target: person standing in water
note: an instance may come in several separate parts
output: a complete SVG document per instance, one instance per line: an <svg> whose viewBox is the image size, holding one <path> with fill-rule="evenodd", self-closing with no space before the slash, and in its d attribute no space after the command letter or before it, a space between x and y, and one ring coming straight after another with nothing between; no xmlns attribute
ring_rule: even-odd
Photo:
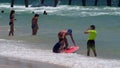
<svg viewBox="0 0 120 68"><path fill-rule="evenodd" d="M38 22L37 24L39 15L37 14L36 13L32 19L32 27L31 25L32 29L32 35L36 35L37 33L37 31L39 27L38 26Z"/></svg>
<svg viewBox="0 0 120 68"><path fill-rule="evenodd" d="M13 10L11 10L10 15L10 22L9 23L10 27L9 36L12 36L10 35L14 36L14 21L16 20L14 16L15 11Z"/></svg>
<svg viewBox="0 0 120 68"><path fill-rule="evenodd" d="M95 41L97 33L95 29L95 25L91 25L90 28L86 29L84 32L85 34L89 34L87 44L87 56L90 56L90 50L91 48L93 52L95 57L97 56L96 50L95 47Z"/></svg>

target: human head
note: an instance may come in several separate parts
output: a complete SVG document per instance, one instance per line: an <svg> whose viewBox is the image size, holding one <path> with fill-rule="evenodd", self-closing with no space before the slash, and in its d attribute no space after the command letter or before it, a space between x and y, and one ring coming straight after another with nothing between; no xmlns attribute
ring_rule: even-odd
<svg viewBox="0 0 120 68"><path fill-rule="evenodd" d="M11 10L11 14L15 13L15 11L13 10Z"/></svg>
<svg viewBox="0 0 120 68"><path fill-rule="evenodd" d="M47 15L47 12L45 10L43 14L46 15Z"/></svg>
<svg viewBox="0 0 120 68"><path fill-rule="evenodd" d="M72 34L72 29L68 29L68 34Z"/></svg>
<svg viewBox="0 0 120 68"><path fill-rule="evenodd" d="M90 28L94 30L95 29L95 25L91 25Z"/></svg>
<svg viewBox="0 0 120 68"><path fill-rule="evenodd" d="M4 10L2 10L1 13L4 13Z"/></svg>
<svg viewBox="0 0 120 68"><path fill-rule="evenodd" d="M35 17L39 17L39 14L35 14L34 18Z"/></svg>

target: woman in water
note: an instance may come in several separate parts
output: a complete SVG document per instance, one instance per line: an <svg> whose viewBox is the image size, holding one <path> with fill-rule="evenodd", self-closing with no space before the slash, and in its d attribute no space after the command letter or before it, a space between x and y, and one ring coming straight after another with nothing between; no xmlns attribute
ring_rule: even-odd
<svg viewBox="0 0 120 68"><path fill-rule="evenodd" d="M12 36L10 35L14 36L14 19L15 21L14 15L15 11L13 10L11 10L10 15L10 22L9 23L10 27L9 36Z"/></svg>

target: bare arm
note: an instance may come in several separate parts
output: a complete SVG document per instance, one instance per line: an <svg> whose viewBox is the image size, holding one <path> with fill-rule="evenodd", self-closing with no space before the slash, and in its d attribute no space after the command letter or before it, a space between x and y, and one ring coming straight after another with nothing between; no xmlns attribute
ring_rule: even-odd
<svg viewBox="0 0 120 68"><path fill-rule="evenodd" d="M84 32L84 34L88 34L89 32L88 33L89 28L87 28Z"/></svg>
<svg viewBox="0 0 120 68"><path fill-rule="evenodd" d="M72 41L75 46L76 44L73 38L72 33L70 36Z"/></svg>

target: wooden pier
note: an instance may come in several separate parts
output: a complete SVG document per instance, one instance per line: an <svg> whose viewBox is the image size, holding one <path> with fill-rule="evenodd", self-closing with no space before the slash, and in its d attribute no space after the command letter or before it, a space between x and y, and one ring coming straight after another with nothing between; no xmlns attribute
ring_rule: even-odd
<svg viewBox="0 0 120 68"><path fill-rule="evenodd" d="M24 0L25 6L26 7L28 7L28 3L29 5L28 1L30 0ZM16 0L11 0L11 7L14 7L14 1Z"/></svg>
<svg viewBox="0 0 120 68"><path fill-rule="evenodd" d="M106 5L108 6L112 6L112 0L106 0ZM87 0L81 0L82 6L87 6L86 3ZM24 0L25 7L28 7L29 3L29 0ZM54 2L53 6L56 7L59 1L60 0L53 0ZM98 6L97 5L99 1L100 0L94 0L94 6ZM14 7L14 1L16 0L11 0L11 7ZM71 5L73 0L68 0L68 5ZM43 4L44 4L45 0L40 0L40 3ZM120 8L120 0L118 0L118 5Z"/></svg>

